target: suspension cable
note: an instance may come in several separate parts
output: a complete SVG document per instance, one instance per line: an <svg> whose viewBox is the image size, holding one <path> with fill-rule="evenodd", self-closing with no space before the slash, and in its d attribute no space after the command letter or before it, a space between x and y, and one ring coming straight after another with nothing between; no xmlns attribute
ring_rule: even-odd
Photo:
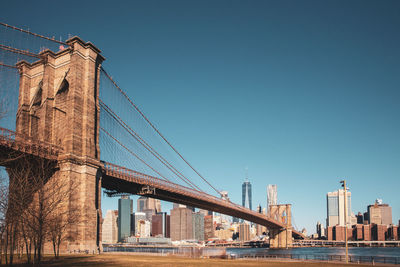
<svg viewBox="0 0 400 267"><path fill-rule="evenodd" d="M104 73L111 81L121 93L136 110L146 121L157 133L179 156L194 172L214 190L220 195L222 194L213 186L187 161L172 145L161 133L150 121L144 114L131 100L127 95L116 83L108 74L102 66L101 68Z"/></svg>
<svg viewBox="0 0 400 267"><path fill-rule="evenodd" d="M19 49L4 45L0 44L0 49L5 50L5 51L23 55L33 57L40 58L42 57L38 54L32 53L31 52Z"/></svg>
<svg viewBox="0 0 400 267"><path fill-rule="evenodd" d="M5 27L10 28L14 30L20 31L34 36L37 37L51 41L61 44L65 45L69 45L67 43L60 41L55 40L57 39L47 37L42 35L31 32L17 27L0 22L0 26L1 25Z"/></svg>
<svg viewBox="0 0 400 267"><path fill-rule="evenodd" d="M121 146L138 159L148 167L159 175L165 180L169 182L172 182L167 178L165 177L160 173L152 167L142 159L139 156L124 145L117 139L113 136L106 130L104 128L100 127L101 130L103 131L115 141Z"/></svg>
<svg viewBox="0 0 400 267"><path fill-rule="evenodd" d="M100 99L99 100L100 104L104 107L106 112L118 123L133 137L155 157L179 178L191 187L196 190L200 192L203 192L200 188L187 178L180 172L171 164L164 158L151 146L138 134L128 125L114 112Z"/></svg>
<svg viewBox="0 0 400 267"><path fill-rule="evenodd" d="M8 65L1 62L0 61L0 66L11 68L18 69L16 66Z"/></svg>

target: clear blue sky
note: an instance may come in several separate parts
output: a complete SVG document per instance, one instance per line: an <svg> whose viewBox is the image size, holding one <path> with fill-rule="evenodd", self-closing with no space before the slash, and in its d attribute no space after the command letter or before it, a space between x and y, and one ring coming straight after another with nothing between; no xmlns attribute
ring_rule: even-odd
<svg viewBox="0 0 400 267"><path fill-rule="evenodd" d="M378 197L393 207L393 220L396 224L400 218L400 89L400 1L214 1L4 1L1 6L1 21L45 35L66 38L70 35L77 35L99 47L107 59L104 66L173 144L179 149L199 171L221 189L227 190L233 202L241 203L241 184L244 180L246 165L253 188L253 207L260 203L265 206L267 184L277 184L279 203L292 203L296 226L314 232L316 221L326 222L326 193L339 188L339 180L346 178L352 193L352 212L364 211ZM103 208L117 208L115 200L104 200Z"/></svg>

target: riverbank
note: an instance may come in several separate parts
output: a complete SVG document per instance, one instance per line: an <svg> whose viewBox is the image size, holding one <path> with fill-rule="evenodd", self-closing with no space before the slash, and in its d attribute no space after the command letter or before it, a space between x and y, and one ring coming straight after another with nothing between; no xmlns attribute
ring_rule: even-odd
<svg viewBox="0 0 400 267"><path fill-rule="evenodd" d="M169 256L158 256L128 255L120 253L116 254L112 253L112 254L63 256L60 259L56 260L49 258L45 258L42 266L50 266L48 267L59 266L71 267L74 266L91 266L114 267L126 267L137 266L141 267L152 266L179 266L177 267L201 266L208 267L213 266L224 267L247 266L289 267L294 267L298 266L303 267L315 267L319 266L326 267L336 267L343 266L343 263L314 262L310 261L296 261L270 260L261 260L239 259L234 260L222 259L198 259ZM365 266L370 266L372 265L358 264L349 264L345 266L356 266L360 267ZM25 264L16 264L13 266L29 266ZM390 265L381 265L385 267Z"/></svg>

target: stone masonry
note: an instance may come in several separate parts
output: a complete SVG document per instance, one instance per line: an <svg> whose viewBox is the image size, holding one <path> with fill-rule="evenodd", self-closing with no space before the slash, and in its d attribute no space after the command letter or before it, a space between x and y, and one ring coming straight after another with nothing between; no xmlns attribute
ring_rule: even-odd
<svg viewBox="0 0 400 267"><path fill-rule="evenodd" d="M284 229L269 229L270 245L271 248L287 248L292 247L292 235L291 212L291 204L283 204L279 205L269 205L269 213L272 218L283 223L287 227Z"/></svg>
<svg viewBox="0 0 400 267"><path fill-rule="evenodd" d="M41 52L42 59L31 64L24 61L17 63L20 73L19 99L16 130L17 135L23 135L63 147L63 152L58 159L58 168L51 179L62 179L65 183L69 182L76 185L76 189L67 201L69 209L79 213L79 221L68 229L69 239L62 244L60 248L61 253L86 250L96 252L101 248L101 211L100 198L101 178L99 174L100 159L99 146L99 72L101 64L104 59L100 54L100 50L90 43L85 42L77 37L73 37L66 42L70 46L55 53L49 50ZM50 247L46 243L45 252Z"/></svg>

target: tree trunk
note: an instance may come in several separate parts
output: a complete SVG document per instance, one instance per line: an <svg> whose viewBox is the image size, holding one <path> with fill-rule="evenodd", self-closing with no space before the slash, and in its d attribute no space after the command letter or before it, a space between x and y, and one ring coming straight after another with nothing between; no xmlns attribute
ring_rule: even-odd
<svg viewBox="0 0 400 267"><path fill-rule="evenodd" d="M9 226L7 226L6 231L5 246L4 245L5 260L7 266L8 264L8 252L7 254L8 249L8 245L9 231Z"/></svg>
<svg viewBox="0 0 400 267"><path fill-rule="evenodd" d="M58 236L57 245L57 259L59 257L59 253L61 241L61 235Z"/></svg>
<svg viewBox="0 0 400 267"><path fill-rule="evenodd" d="M1 231L0 234L0 265L2 264L3 250L3 246L4 244L3 239L4 235L4 231Z"/></svg>
<svg viewBox="0 0 400 267"><path fill-rule="evenodd" d="M11 224L10 235L9 234L10 241L9 239L10 244L9 249L10 247L9 264L10 265L14 264L13 263L13 259L15 246L15 225L13 224Z"/></svg>
<svg viewBox="0 0 400 267"><path fill-rule="evenodd" d="M57 254L56 241L55 237L53 235L52 239L53 247L54 257L57 258Z"/></svg>
<svg viewBox="0 0 400 267"><path fill-rule="evenodd" d="M27 263L29 264L31 263L30 244L28 240L25 235L24 233L25 248L26 248Z"/></svg>
<svg viewBox="0 0 400 267"><path fill-rule="evenodd" d="M37 260L37 243L35 239L34 246L34 252L33 263L36 264Z"/></svg>

